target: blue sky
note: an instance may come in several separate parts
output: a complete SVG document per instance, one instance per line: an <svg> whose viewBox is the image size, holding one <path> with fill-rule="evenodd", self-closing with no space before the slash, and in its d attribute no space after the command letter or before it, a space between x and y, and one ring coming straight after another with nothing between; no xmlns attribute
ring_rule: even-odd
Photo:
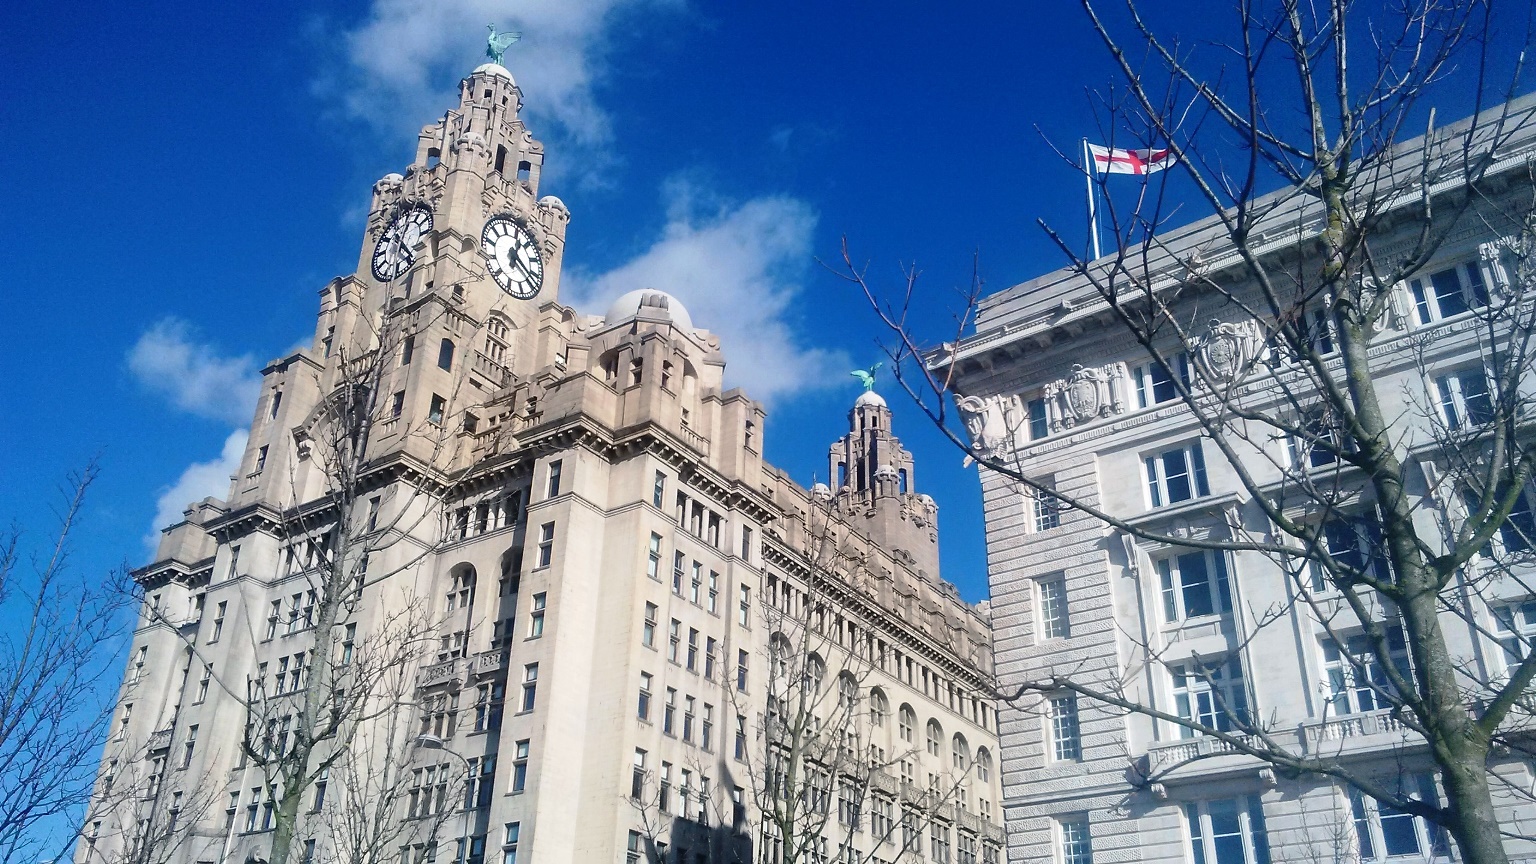
<svg viewBox="0 0 1536 864"><path fill-rule="evenodd" d="M843 233L882 278L897 278L899 262L917 261L942 316L976 249L998 288L1058 263L1030 223L1040 212L1080 219L1081 185L1044 147L1032 124L1077 136L1094 67L1087 62L1075 12L978 10L964 19L914 4L720 4L656 2L418 4L382 1L336 6L309 4L22 4L0 37L0 107L11 192L0 222L13 244L5 274L8 385L1 394L0 513L35 532L47 529L49 497L68 470L97 455L104 470L78 540L76 566L89 570L144 561L160 497L174 514L182 494L228 477L219 456L249 414L252 374L311 332L317 292L329 277L356 267L362 215L373 180L408 163L416 130L445 109L458 79L478 62L487 21L527 32L506 61L524 88L534 131L550 148L544 192L561 196L572 209L564 300L594 299L635 279L683 294L699 324L723 333L733 373L772 401L767 454L805 484L825 472L825 448L842 430L858 385L846 370L878 360L874 328L861 300L815 265L814 256L834 256ZM898 430L918 454L917 484L940 500L945 574L973 601L986 593L975 473L891 393Z"/></svg>
<svg viewBox="0 0 1536 864"><path fill-rule="evenodd" d="M12 245L3 274L6 388L0 392L0 517L46 531L50 496L68 470L97 455L104 470L78 541L76 566L88 571L145 560L155 522L223 482L249 416L254 372L311 333L318 289L356 266L370 184L409 162L417 129L450 105L457 80L480 61L487 21L526 32L506 61L524 89L530 126L549 148L542 193L560 195L572 210L562 300L601 313L603 296L641 286L679 293L699 324L722 334L733 378L771 402L767 455L805 484L826 473L825 454L859 388L846 370L878 360L874 323L860 298L814 263L848 241L876 278L895 284L901 263L917 263L927 289L920 308L933 341L953 334L949 318L976 251L994 291L1063 263L1034 222L1039 217L1082 233L1083 183L1046 139L1072 152L1095 127L1088 90L1109 83L1113 72L1075 3L967 5L965 12L918 3L688 3L681 0L376 0L344 4L62 3L16 5L0 35L0 115L9 193L0 226ZM939 499L944 574L973 602L987 594L977 479L884 379L899 433L918 456L917 485Z"/></svg>

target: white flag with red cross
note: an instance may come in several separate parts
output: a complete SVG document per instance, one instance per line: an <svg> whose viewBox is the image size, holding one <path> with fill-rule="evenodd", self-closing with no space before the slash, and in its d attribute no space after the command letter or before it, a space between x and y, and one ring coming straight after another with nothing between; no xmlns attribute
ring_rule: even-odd
<svg viewBox="0 0 1536 864"><path fill-rule="evenodd" d="M1146 175L1159 171L1174 164L1178 159L1169 148L1154 149L1124 149L1105 147L1089 144L1088 148L1092 157L1095 174L1123 174Z"/></svg>

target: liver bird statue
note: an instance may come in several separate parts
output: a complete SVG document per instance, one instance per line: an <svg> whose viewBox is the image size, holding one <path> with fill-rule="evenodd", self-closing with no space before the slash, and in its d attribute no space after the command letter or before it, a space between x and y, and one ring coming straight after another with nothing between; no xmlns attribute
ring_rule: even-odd
<svg viewBox="0 0 1536 864"><path fill-rule="evenodd" d="M873 390L875 381L874 374L882 367L883 363L877 362L867 370L860 369L850 372L850 375L859 379L863 385L865 393Z"/></svg>
<svg viewBox="0 0 1536 864"><path fill-rule="evenodd" d="M521 38L521 32L507 32L498 34L494 24L488 25L489 32L486 53L492 62L498 65L503 65L503 57L506 49Z"/></svg>

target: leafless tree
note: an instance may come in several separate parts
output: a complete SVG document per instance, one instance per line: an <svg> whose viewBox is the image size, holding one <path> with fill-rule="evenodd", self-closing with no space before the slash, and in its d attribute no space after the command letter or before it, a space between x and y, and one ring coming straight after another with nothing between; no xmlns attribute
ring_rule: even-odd
<svg viewBox="0 0 1536 864"><path fill-rule="evenodd" d="M59 524L44 546L29 554L22 531L15 527L0 537L0 615L8 624L0 630L0 860L44 859L57 855L74 840L79 805L90 792L96 769L95 753L109 721L113 705L111 684L119 661L124 607L120 573L106 580L84 577L70 570L71 533L76 531L88 489L99 474L94 463L70 476L55 512Z"/></svg>
<svg viewBox="0 0 1536 864"><path fill-rule="evenodd" d="M1089 29L1106 48L1122 79L1100 102L1104 134L1115 147L1168 147L1178 164L1117 198L1100 195L1113 244L1096 260L1052 226L1043 225L1106 322L1135 341L1266 524L1233 525L1229 537L1179 537L1134 524L1029 475L1013 455L1026 419L1015 415L1000 429L965 429L944 398L965 395L955 348L924 342L911 315L915 270L890 294L872 285L846 251L835 271L862 290L882 319L902 385L967 454L1034 497L1142 540L1172 547L1263 554L1288 574L1295 609L1320 624L1341 648L1351 683L1426 744L1446 800L1390 782L1325 750L1307 753L1233 700L1220 700L1219 719L1200 722L1140 702L1112 675L1065 672L1021 683L1005 697L1026 702L1046 693L1072 692L1103 707L1185 727L1293 775L1327 778L1446 829L1467 862L1507 861L1490 785L1490 757L1529 750L1530 691L1536 660L1519 631L1488 633L1482 599L1500 583L1529 587L1533 525L1527 498L1536 456L1529 418L1535 199L1530 168L1498 165L1534 123L1529 102L1511 102L1523 54L1507 78L1494 78L1499 27L1525 30L1526 20L1497 20L1488 4L1418 0L1386 8L1352 3L1244 2L1237 4L1233 38L1215 47L1166 37L1134 0L1121 6L1081 0ZM1383 372L1406 352L1427 351L1435 334L1433 304L1463 316L1486 373L1452 400L1428 375L1403 414ZM1468 232L1496 238L1484 252L1495 284L1466 284L1440 291L1427 269L1441 248ZM1506 674L1491 676L1447 645L1446 621L1478 631L1509 653ZM1212 352L1211 317L1251 322L1247 353ZM1470 103L1472 118L1444 129L1436 125L1435 99ZM1169 240L1192 206L1210 217L1202 234ZM954 338L962 344L982 288L976 279ZM1255 610L1260 622L1279 620L1288 610Z"/></svg>

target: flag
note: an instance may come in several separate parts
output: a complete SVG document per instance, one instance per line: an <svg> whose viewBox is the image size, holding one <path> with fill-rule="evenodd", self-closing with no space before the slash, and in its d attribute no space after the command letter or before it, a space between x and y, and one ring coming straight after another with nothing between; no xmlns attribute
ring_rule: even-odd
<svg viewBox="0 0 1536 864"><path fill-rule="evenodd" d="M1088 148L1092 156L1095 174L1124 174L1145 175L1157 172L1175 163L1178 159L1169 148L1132 150L1104 147L1089 144Z"/></svg>

